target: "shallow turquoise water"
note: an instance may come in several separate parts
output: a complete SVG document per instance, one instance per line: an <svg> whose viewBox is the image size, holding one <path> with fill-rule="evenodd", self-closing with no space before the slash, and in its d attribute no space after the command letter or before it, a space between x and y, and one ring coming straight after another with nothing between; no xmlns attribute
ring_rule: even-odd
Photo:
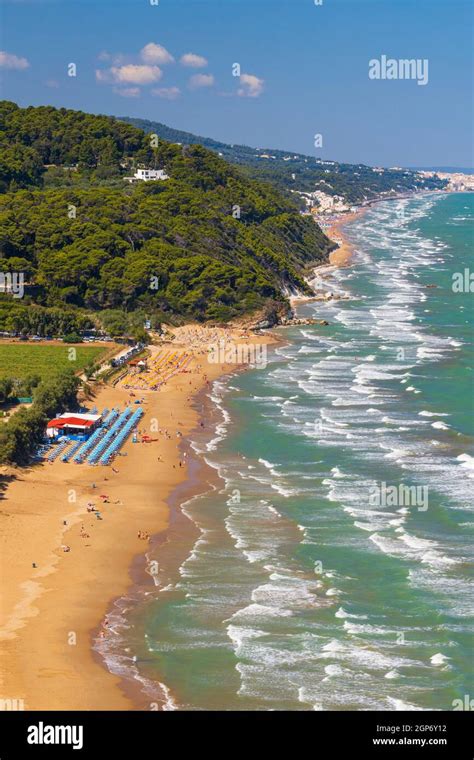
<svg viewBox="0 0 474 760"><path fill-rule="evenodd" d="M379 204L346 230L357 250L354 267L323 275L321 286L348 298L304 305L300 313L327 319L330 324L280 330L287 343L271 354L267 368L253 370L214 386L212 401L219 410L220 425L213 439L197 436L193 447L219 472L225 486L183 505L190 522L182 528L179 557L169 545L156 552L160 567L156 588L138 589L125 614L117 612L118 642L107 654L114 671L135 675L148 698L169 709L451 709L453 700L472 693L472 470L473 456L472 335L472 293L452 293L452 275L471 266L473 195L428 196ZM373 503L385 485L397 489L396 503ZM399 485L419 488L404 497Z"/></svg>

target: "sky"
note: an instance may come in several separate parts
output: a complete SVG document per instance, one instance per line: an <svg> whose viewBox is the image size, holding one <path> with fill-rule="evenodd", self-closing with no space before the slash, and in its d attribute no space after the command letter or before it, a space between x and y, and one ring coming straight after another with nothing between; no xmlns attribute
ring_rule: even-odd
<svg viewBox="0 0 474 760"><path fill-rule="evenodd" d="M295 151L332 160L383 166L473 166L472 31L473 4L468 0L0 0L0 96L22 105L50 105L112 115L138 117L159 121L175 128L227 142ZM417 60L418 70L401 70L398 60Z"/></svg>

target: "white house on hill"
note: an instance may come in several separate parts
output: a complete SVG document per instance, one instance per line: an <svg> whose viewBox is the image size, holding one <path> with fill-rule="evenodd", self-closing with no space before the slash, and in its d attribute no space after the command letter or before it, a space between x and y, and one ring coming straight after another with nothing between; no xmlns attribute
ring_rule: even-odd
<svg viewBox="0 0 474 760"><path fill-rule="evenodd" d="M150 181L165 180L169 179L169 175L167 175L165 171L161 169L158 170L154 169L137 169L133 177L125 177L125 179L131 183L139 181Z"/></svg>

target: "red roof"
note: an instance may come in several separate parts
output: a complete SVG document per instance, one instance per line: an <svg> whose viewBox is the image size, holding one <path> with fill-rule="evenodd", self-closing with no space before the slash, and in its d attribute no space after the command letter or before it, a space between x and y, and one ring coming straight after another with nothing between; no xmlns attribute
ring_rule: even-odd
<svg viewBox="0 0 474 760"><path fill-rule="evenodd" d="M89 427L95 424L95 420L88 420L81 418L71 416L69 417L63 417L51 420L47 424L47 428L59 428L71 426L76 427Z"/></svg>

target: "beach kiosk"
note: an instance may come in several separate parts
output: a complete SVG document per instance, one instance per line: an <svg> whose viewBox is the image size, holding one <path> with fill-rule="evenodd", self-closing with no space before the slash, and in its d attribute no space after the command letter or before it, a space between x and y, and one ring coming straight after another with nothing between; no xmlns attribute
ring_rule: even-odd
<svg viewBox="0 0 474 760"><path fill-rule="evenodd" d="M85 440L95 431L102 421L102 415L96 414L68 413L63 414L47 423L46 434L47 438L54 440L62 435L73 440Z"/></svg>

